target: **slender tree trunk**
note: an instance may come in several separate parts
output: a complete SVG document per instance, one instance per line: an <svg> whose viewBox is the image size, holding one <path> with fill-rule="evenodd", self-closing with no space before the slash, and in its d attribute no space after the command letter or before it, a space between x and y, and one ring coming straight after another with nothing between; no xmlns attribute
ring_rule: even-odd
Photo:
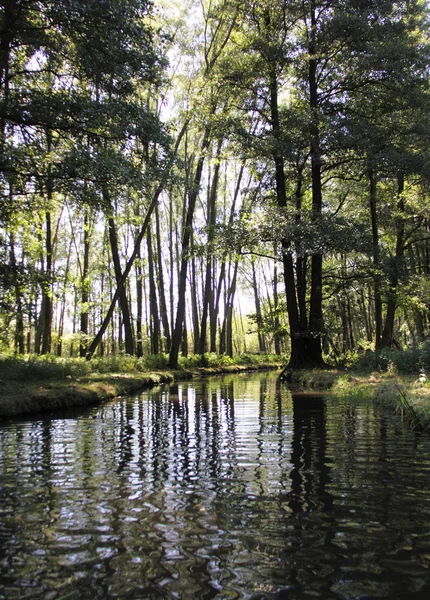
<svg viewBox="0 0 430 600"><path fill-rule="evenodd" d="M377 216L377 178L376 173L373 169L369 168L368 172L369 186L369 204L371 220L372 241L373 249L374 283L374 310L375 332L375 349L377 350L381 347L382 325L382 298L381 291L380 260L379 235Z"/></svg>
<svg viewBox="0 0 430 600"><path fill-rule="evenodd" d="M142 260L140 248L138 250L136 265L136 301L137 305L136 310L136 353L137 357L143 357L143 277Z"/></svg>
<svg viewBox="0 0 430 600"><path fill-rule="evenodd" d="M259 292L256 275L255 264L256 263L252 262L252 274L253 284L254 298L256 313L256 320L257 330L259 345L259 351L262 353L266 353L266 347L264 335L263 330L263 320L259 295Z"/></svg>
<svg viewBox="0 0 430 600"><path fill-rule="evenodd" d="M276 261L274 265L273 276L273 297L274 327L275 331L274 336L275 354L279 356L281 353L281 341L280 330L279 307L278 280L278 269ZM275 256L276 254L276 247L275 249Z"/></svg>
<svg viewBox="0 0 430 600"><path fill-rule="evenodd" d="M193 188L190 190L188 208L184 226L182 245L182 254L178 290L178 302L175 323L175 327L172 338L172 345L169 360L169 366L177 369L185 317L186 287L188 263L188 257L195 206L198 195L206 152L210 143L210 128L207 126L204 133L201 149L194 177Z"/></svg>
<svg viewBox="0 0 430 600"><path fill-rule="evenodd" d="M42 355L49 353L51 349L52 319L53 312L52 295L52 239L51 214L48 210L45 215L45 223L46 227L45 238L45 246L46 262L45 279L43 284L43 288L41 312L41 340L42 344L41 351Z"/></svg>
<svg viewBox="0 0 430 600"><path fill-rule="evenodd" d="M24 333L24 326L23 307L22 294L20 282L20 278L17 267L15 252L15 245L13 233L10 233L10 255L11 267L14 278L15 300L16 307L15 324L15 351L21 354L25 354Z"/></svg>
<svg viewBox="0 0 430 600"><path fill-rule="evenodd" d="M226 353L228 356L233 357L233 342L232 338L233 326L233 317L234 299L236 291L238 267L240 262L236 259L234 263L233 271L233 275L228 286L227 295L224 308L224 318L220 335L220 354Z"/></svg>
<svg viewBox="0 0 430 600"><path fill-rule="evenodd" d="M384 327L382 334L381 347L389 347L393 344L395 312L397 305L397 290L399 282L399 276L403 267L404 263L405 226L404 219L404 212L405 208L403 195L404 189L404 176L401 172L398 176L397 206L396 227L396 246L395 255L391 261L389 277L389 287L387 299L387 306Z"/></svg>
<svg viewBox="0 0 430 600"><path fill-rule="evenodd" d="M149 285L150 326L151 336L151 350L152 354L158 354L160 350L159 348L160 332L160 324L158 307L156 287L154 269L154 262L152 246L152 236L150 227L148 227L147 234L148 263Z"/></svg>
<svg viewBox="0 0 430 600"><path fill-rule="evenodd" d="M109 308L99 330L89 348L86 358L90 360L102 340L104 334L112 318L117 300L119 296L121 286L123 286L131 270L139 251L140 245L146 232L148 226L153 212L154 211L160 195L164 188L165 181L169 173L175 159L179 145L185 133L188 123L186 122L179 133L176 142L175 147L169 162L164 171L160 182L153 195L152 200L148 209L140 230L135 242L135 246L131 255L128 260L120 281L117 286L115 293L112 298Z"/></svg>
<svg viewBox="0 0 430 600"><path fill-rule="evenodd" d="M162 252L160 223L158 204L155 210L157 252L157 260L158 262L157 277L159 298L161 317L166 346L164 351L168 352L170 350L171 342L170 328L168 314L166 299L165 295L164 278L163 257Z"/></svg>
<svg viewBox="0 0 430 600"><path fill-rule="evenodd" d="M190 286L192 327L193 333L193 354L199 354L200 336L200 326L198 294L198 287L196 259L193 252L194 244L194 237L192 233L191 240L192 254L193 256L191 260L191 274L190 272L191 279Z"/></svg>
<svg viewBox="0 0 430 600"><path fill-rule="evenodd" d="M69 279L70 263L70 259L72 252L73 239L71 237L69 244L65 268L63 284L61 296L60 311L58 323L58 327L57 356L62 357L63 344L64 324L65 318L66 304L67 286Z"/></svg>
<svg viewBox="0 0 430 600"><path fill-rule="evenodd" d="M124 284L120 284L122 276L118 243L115 221L112 216L108 218L108 224L109 236L112 259L114 267L115 277L117 285L120 289L119 296L125 336L125 352L130 355L134 355L134 339L129 305ZM120 326L120 333L122 329Z"/></svg>
<svg viewBox="0 0 430 600"><path fill-rule="evenodd" d="M203 296L202 315L200 330L199 354L203 355L207 349L207 326L208 314L210 314L210 324L213 325L214 302L213 259L212 250L216 220L216 202L219 178L220 170L220 156L222 144L222 140L219 140L215 158L215 166L207 204L207 219L208 233L206 263L205 280ZM211 343L210 351L216 351ZM213 339L212 326L211 328L211 342Z"/></svg>
<svg viewBox="0 0 430 600"><path fill-rule="evenodd" d="M88 209L87 207L84 208L83 255L83 259L81 277L81 298L80 321L80 335L81 333L79 353L80 353L80 357L85 357L87 350L87 343L89 331L89 294L90 290L89 281L89 268L90 246L90 227Z"/></svg>

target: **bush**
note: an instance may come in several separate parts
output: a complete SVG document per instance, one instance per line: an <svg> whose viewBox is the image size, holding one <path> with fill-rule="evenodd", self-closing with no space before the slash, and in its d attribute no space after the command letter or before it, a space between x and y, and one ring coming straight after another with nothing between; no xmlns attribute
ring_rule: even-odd
<svg viewBox="0 0 430 600"><path fill-rule="evenodd" d="M394 368L396 369L398 373L404 374L417 375L422 372L430 372L430 341L425 341L420 346L410 348L403 350L397 350L389 348L384 348L376 352L367 350L364 355L358 358L356 365L359 369L366 371L377 371L384 372Z"/></svg>
<svg viewBox="0 0 430 600"><path fill-rule="evenodd" d="M159 354L155 355L148 355L137 359L136 364L136 369L140 372L150 370L162 370L168 368L168 360L169 358L167 354Z"/></svg>
<svg viewBox="0 0 430 600"><path fill-rule="evenodd" d="M25 382L33 381L60 380L82 376L90 372L90 367L84 359L62 359L52 355L36 356L38 355L30 355L26 357L18 357L4 356L0 358L0 377L5 380L19 380Z"/></svg>

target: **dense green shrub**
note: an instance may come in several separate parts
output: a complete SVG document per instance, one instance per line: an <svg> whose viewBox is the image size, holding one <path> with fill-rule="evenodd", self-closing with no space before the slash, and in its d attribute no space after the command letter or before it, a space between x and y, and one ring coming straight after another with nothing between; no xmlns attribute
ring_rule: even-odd
<svg viewBox="0 0 430 600"><path fill-rule="evenodd" d="M398 350L390 348L384 348L378 351L374 352L367 350L364 354L359 357L355 366L366 371L379 371L383 372L395 368L399 373L406 374L418 374L422 372L430 372L430 342L428 339L419 346L408 348L404 350Z"/></svg>
<svg viewBox="0 0 430 600"><path fill-rule="evenodd" d="M51 380L63 380L82 376L90 372L90 367L84 359L62 359L52 355L46 355L42 357L34 355L30 355L25 357L7 356L0 357L0 379L7 380L18 380L24 382Z"/></svg>

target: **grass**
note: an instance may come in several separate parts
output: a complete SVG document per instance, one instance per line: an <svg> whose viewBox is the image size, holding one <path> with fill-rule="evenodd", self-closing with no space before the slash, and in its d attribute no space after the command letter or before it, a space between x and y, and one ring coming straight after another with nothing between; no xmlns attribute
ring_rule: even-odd
<svg viewBox="0 0 430 600"><path fill-rule="evenodd" d="M53 356L29 356L21 357L6 355L0 356L0 419L38 412L85 406L86 404L100 402L116 396L135 393L147 387L195 376L204 376L280 367L287 363L287 358L271 355L245 355L233 358L212 354L200 356L181 357L178 371L168 370L168 355L163 354L140 358L121 355L95 358L89 362L80 358L63 359ZM356 360L349 369L306 369L293 371L291 384L297 389L328 390L333 394L357 398L367 398L373 401L390 405L407 417L412 426L430 430L430 382L426 374L430 372L430 342L424 342L420 347L403 351L385 350L378 353L367 352Z"/></svg>
<svg viewBox="0 0 430 600"><path fill-rule="evenodd" d="M336 382L331 391L333 395L351 398L367 398L378 404L389 406L394 410L398 411L406 418L413 428L424 430L430 430L430 383L426 376L423 372L419 376L401 375L393 368L385 372L376 371L371 373L351 372L343 374Z"/></svg>
<svg viewBox="0 0 430 600"><path fill-rule="evenodd" d="M167 368L168 356L163 354L141 358L123 355L96 358L90 361L79 358L64 359L53 356L29 356L21 357L6 355L0 356L0 419L32 414L41 412L62 410L101 402L117 396L136 393L146 388L198 375L213 375L223 373L231 373L260 368L276 368L281 365L279 357L254 355L242 356L236 359L210 354L199 357L182 358L178 370L172 371Z"/></svg>

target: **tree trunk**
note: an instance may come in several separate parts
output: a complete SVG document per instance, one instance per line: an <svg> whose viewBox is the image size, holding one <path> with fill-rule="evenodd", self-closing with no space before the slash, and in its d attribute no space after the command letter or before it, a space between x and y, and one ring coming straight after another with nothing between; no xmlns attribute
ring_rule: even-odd
<svg viewBox="0 0 430 600"><path fill-rule="evenodd" d="M275 261L273 273L273 303L274 325L274 339L275 353L278 357L281 353L281 339L280 330L279 307L278 280L278 267ZM276 247L275 249L275 257L276 255Z"/></svg>
<svg viewBox="0 0 430 600"><path fill-rule="evenodd" d="M51 214L48 210L45 215L46 232L45 233L45 242L46 266L44 275L41 311L40 323L41 337L41 355L48 354L51 350L52 316L52 307L53 309L51 292L52 276L52 239L51 218Z"/></svg>
<svg viewBox="0 0 430 600"><path fill-rule="evenodd" d="M90 225L89 221L88 208L84 207L84 221L83 260L81 276L81 298L80 321L80 331L81 335L79 353L81 357L85 357L87 350L87 342L89 331L89 293L90 289L89 284L89 264L90 242Z"/></svg>
<svg viewBox="0 0 430 600"><path fill-rule="evenodd" d="M134 342L132 325L129 305L124 284L120 284L122 276L118 242L115 221L111 215L108 219L108 226L110 246L116 282L120 290L119 297L125 336L125 352L130 355L134 355Z"/></svg>
<svg viewBox="0 0 430 600"><path fill-rule="evenodd" d="M150 313L149 317L150 329L150 337L151 353L157 355L160 351L159 347L160 333L160 324L158 307L154 269L154 262L152 246L152 236L150 227L148 227L147 234L148 263L149 285L149 301Z"/></svg>
<svg viewBox="0 0 430 600"><path fill-rule="evenodd" d="M199 288L197 278L197 273L198 269L196 263L197 259L194 255L194 237L192 232L191 239L191 252L192 256L191 261L191 271L190 275L191 279L190 284L191 308L191 312L193 336L193 353L197 355L199 354L200 335L200 314L198 298L198 290Z"/></svg>
<svg viewBox="0 0 430 600"><path fill-rule="evenodd" d="M167 306L165 294L164 281L163 254L162 256L161 236L159 212L157 204L155 211L156 232L157 254L158 267L157 272L157 277L159 298L161 318L165 340L165 350L167 353L170 349L171 343L170 327L169 323Z"/></svg>
<svg viewBox="0 0 430 600"><path fill-rule="evenodd" d="M256 314L256 320L257 330L259 345L259 351L262 353L266 353L266 347L264 335L263 330L263 320L259 295L255 266L254 262L252 262L252 272L253 286L254 298Z"/></svg>
<svg viewBox="0 0 430 600"><path fill-rule="evenodd" d="M136 311L136 354L139 358L143 356L143 274L141 253L139 247L137 255L136 268L136 304L137 302Z"/></svg>
<svg viewBox="0 0 430 600"><path fill-rule="evenodd" d="M20 277L18 272L15 253L14 238L13 234L10 232L10 255L11 267L14 279L15 300L16 308L15 323L16 321L15 332L15 351L21 354L25 354L24 333L23 302L20 281Z"/></svg>
<svg viewBox="0 0 430 600"><path fill-rule="evenodd" d="M404 264L405 225L404 220L404 212L405 208L403 195L404 189L404 176L400 173L398 177L397 206L396 227L396 246L395 255L390 262L389 285L386 314L383 332L382 333L381 347L391 347L393 343L395 313L397 305L397 291L399 280L399 276Z"/></svg>
<svg viewBox="0 0 430 600"><path fill-rule="evenodd" d="M375 351L381 347L382 325L382 301L381 288L380 261L379 236L377 217L377 178L376 173L373 169L369 168L368 172L369 186L369 204L371 220L372 241L373 249L374 284L374 310L375 332Z"/></svg>
<svg viewBox="0 0 430 600"><path fill-rule="evenodd" d="M220 336L220 343L219 350L220 354L226 353L228 356L233 357L233 346L232 333L234 299L236 290L236 286L239 261L236 259L234 263L233 276L228 287L224 310L224 318Z"/></svg>
<svg viewBox="0 0 430 600"><path fill-rule="evenodd" d="M178 286L178 300L174 331L172 338L172 343L169 360L169 366L172 368L177 368L184 324L185 320L186 287L188 264L188 252L190 247L190 243L194 213L196 202L198 195L206 152L210 143L210 131L207 125L204 134L199 157L194 177L192 190L190 190L188 207L184 227L182 245L182 255Z"/></svg>
<svg viewBox="0 0 430 600"><path fill-rule="evenodd" d="M215 351L214 346L213 318L214 310L214 295L213 264L212 248L216 221L216 202L220 169L220 156L222 144L222 140L219 140L215 157L215 166L207 204L207 222L208 232L206 262L205 281L203 296L202 314L200 330L199 350L199 354L203 355L207 349L207 325L208 315L210 315L210 338L211 342L210 351Z"/></svg>
<svg viewBox="0 0 430 600"><path fill-rule="evenodd" d="M311 146L310 150L311 156L312 207L313 218L318 220L321 214L322 208L321 156L320 139L319 109L317 81L316 36L316 6L314 0L311 3L311 27L309 45L309 103L311 114ZM309 334L306 339L307 359L311 364L323 365L321 339L323 328L322 297L322 254L313 254L311 260L311 285L309 319Z"/></svg>

